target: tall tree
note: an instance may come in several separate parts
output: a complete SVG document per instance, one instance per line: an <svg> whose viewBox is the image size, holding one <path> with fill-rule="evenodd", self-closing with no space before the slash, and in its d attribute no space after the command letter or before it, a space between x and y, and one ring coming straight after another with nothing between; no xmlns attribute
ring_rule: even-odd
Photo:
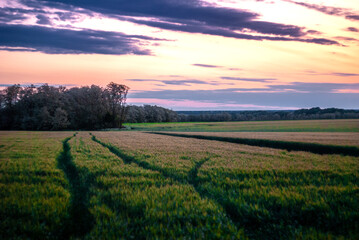
<svg viewBox="0 0 359 240"><path fill-rule="evenodd" d="M127 110L126 105L127 96L129 88L128 86L112 82L107 85L106 91L108 98L112 116L112 127L116 128L117 127L122 128L122 125L125 119L125 115Z"/></svg>

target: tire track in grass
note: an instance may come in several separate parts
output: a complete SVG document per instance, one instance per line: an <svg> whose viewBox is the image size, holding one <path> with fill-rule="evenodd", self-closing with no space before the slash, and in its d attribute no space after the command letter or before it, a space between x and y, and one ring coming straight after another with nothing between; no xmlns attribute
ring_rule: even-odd
<svg viewBox="0 0 359 240"><path fill-rule="evenodd" d="M222 196L222 197L215 196L209 193L205 190L201 188L200 181L198 177L198 172L199 170L202 166L204 164L210 160L211 159L207 157L196 163L195 165L190 171L188 175L188 180L189 184L191 184L201 197L204 197L212 200L218 204L218 205L222 206L226 214L231 220L231 221L237 225L237 227L241 227L240 220L240 214L235 204L230 201Z"/></svg>
<svg viewBox="0 0 359 240"><path fill-rule="evenodd" d="M170 178L175 181L183 184L184 183L188 183L181 176L160 167L155 166L145 161L142 161L132 156L126 154L122 151L116 147L110 144L105 143L97 139L95 135L89 134L92 136L92 140L96 142L104 147L109 149L110 151L111 152L123 160L125 164L129 164L134 163L140 167L149 170L160 172L164 177L169 178Z"/></svg>
<svg viewBox="0 0 359 240"><path fill-rule="evenodd" d="M186 134L169 133L155 132L148 132L146 133L178 137L191 138L217 141L234 143L262 147L266 147L278 149L283 149L289 151L304 151L313 153L318 154L338 154L357 157L359 156L359 148L354 146L342 146L321 144L315 143L295 142L287 141L283 141L264 139L240 138L213 136L196 135Z"/></svg>
<svg viewBox="0 0 359 240"><path fill-rule="evenodd" d="M89 199L90 187L93 181L93 177L84 169L78 169L73 161L73 159L70 150L71 148L69 142L72 138L76 136L77 133L70 137L63 140L63 150L57 158L58 168L62 170L65 174L69 182L70 188L69 188L71 196L70 199L70 203L69 216L68 220L60 230L59 228L60 235L59 239L69 239L73 237L80 238L86 235L92 228L95 222L94 218L91 214L88 209L89 203Z"/></svg>
<svg viewBox="0 0 359 240"><path fill-rule="evenodd" d="M147 162L141 161L132 156L127 155L122 151L116 147L110 144L105 143L97 139L94 135L90 134L92 136L92 140L98 143L107 148L114 154L123 160L127 164L131 163L135 163L140 167L146 169L160 172L163 176L181 184L187 184L192 185L194 189L202 198L209 199L213 201L224 209L226 215L236 226L240 228L239 221L238 219L240 215L237 209L234 204L221 198L216 197L204 190L200 189L200 182L198 176L198 172L202 165L211 159L207 157L195 163L197 164L190 170L187 176L187 179L179 178L178 175L171 173L162 168L152 165Z"/></svg>

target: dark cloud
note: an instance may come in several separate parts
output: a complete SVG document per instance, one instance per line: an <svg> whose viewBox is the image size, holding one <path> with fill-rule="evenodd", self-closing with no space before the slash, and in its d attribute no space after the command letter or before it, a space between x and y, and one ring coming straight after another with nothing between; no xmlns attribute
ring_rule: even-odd
<svg viewBox="0 0 359 240"><path fill-rule="evenodd" d="M215 81L206 81L193 79L177 80L166 80L148 79L126 79L130 81L143 82L159 82L161 83L160 85L156 84L159 86L165 86L163 85L161 84L170 85L186 86L190 86L192 84L214 85L216 86L220 85L224 85L223 83ZM227 85L233 85L231 84L224 84Z"/></svg>
<svg viewBox="0 0 359 240"><path fill-rule="evenodd" d="M263 41L261 40L278 41L294 41L312 43L324 45L340 45L337 41L321 38L297 38L281 36L273 36L255 35L239 33L231 29L214 27L203 24L182 23L182 24L166 22L155 20L131 20L131 21L139 24L143 24L148 26L175 31L185 32L192 33L198 33L226 37L234 38L239 39L254 40Z"/></svg>
<svg viewBox="0 0 359 240"><path fill-rule="evenodd" d="M359 76L359 74L349 73L332 73L332 75L346 77Z"/></svg>
<svg viewBox="0 0 359 240"><path fill-rule="evenodd" d="M129 36L121 33L107 32L103 31L85 30L77 31L65 29L57 29L37 26L13 25L0 24L0 46L11 49L22 48L24 49L29 48L35 51L52 54L104 54L121 55L126 54L149 55L151 51L138 47L143 41L148 40L158 41L162 39L151 38L144 36L137 35Z"/></svg>
<svg viewBox="0 0 359 240"><path fill-rule="evenodd" d="M358 21L359 19L359 15L357 14L353 14L350 10L343 8L326 6L322 5L305 3L303 2L299 2L291 0L283 0L289 2L299 5L300 5L309 9L315 10L321 12L325 14L336 16L344 16L346 19Z"/></svg>
<svg viewBox="0 0 359 240"><path fill-rule="evenodd" d="M327 39L321 39L303 38L308 32L304 28L297 26L263 21L259 21L259 14L246 10L228 8L206 3L200 0L185 0L181 1L175 0L134 0L130 1L126 0L120 0L116 1L110 0L101 1L93 0L86 0L68 1L62 0L44 1L22 0L21 2L30 6L39 8L43 5L60 8L69 11L86 11L95 12L140 24L168 30L213 35L240 39L257 40L286 41L296 41L327 45L338 44L338 42ZM242 34L237 31L244 31L262 34ZM58 16L61 18L67 16Z"/></svg>
<svg viewBox="0 0 359 240"><path fill-rule="evenodd" d="M318 35L323 34L319 31L313 30L308 30L307 33L309 34Z"/></svg>
<svg viewBox="0 0 359 240"><path fill-rule="evenodd" d="M354 32L359 32L359 29L354 27L349 27L345 30L349 31Z"/></svg>
<svg viewBox="0 0 359 240"><path fill-rule="evenodd" d="M45 15L40 14L42 15L37 15L36 18L37 18L37 22L35 23L42 25L51 25L52 23L50 19L50 18Z"/></svg>
<svg viewBox="0 0 359 240"><path fill-rule="evenodd" d="M0 8L0 22L7 23L9 23L16 20L26 20L27 18L23 10L19 9L7 8Z"/></svg>
<svg viewBox="0 0 359 240"><path fill-rule="evenodd" d="M277 80L276 78L247 78L231 77L221 77L221 79L228 80L242 81L257 82L267 82Z"/></svg>
<svg viewBox="0 0 359 240"><path fill-rule="evenodd" d="M347 14L346 19L352 20L359 21L359 15L348 15Z"/></svg>
<svg viewBox="0 0 359 240"><path fill-rule="evenodd" d="M205 64L193 64L191 65L200 67L211 68L221 68L222 66L211 65Z"/></svg>

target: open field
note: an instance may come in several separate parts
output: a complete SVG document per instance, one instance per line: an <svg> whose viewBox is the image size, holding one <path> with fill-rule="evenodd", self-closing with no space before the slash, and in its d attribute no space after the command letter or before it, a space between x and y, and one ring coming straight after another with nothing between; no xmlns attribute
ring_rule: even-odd
<svg viewBox="0 0 359 240"><path fill-rule="evenodd" d="M114 132L57 132L0 132L0 200L1 238L82 239L179 239L296 239L359 239L359 157L334 154L317 154L301 151L292 151L220 141L161 135L134 131ZM278 140L290 140L291 136L274 133L257 133L263 138ZM331 138L346 139L347 133L332 133ZM207 135L216 134L234 137L241 133L197 133ZM330 144L326 139L324 135L317 138L320 143ZM348 145L358 145L353 141L348 139ZM301 140L298 132L296 140Z"/></svg>
<svg viewBox="0 0 359 240"><path fill-rule="evenodd" d="M260 121L238 122L207 122L169 123L132 123L124 124L134 130L143 131L170 131L193 132L266 132L359 132L359 119L344 119L342 120L310 120L288 121Z"/></svg>
<svg viewBox="0 0 359 240"><path fill-rule="evenodd" d="M235 138L262 139L266 139L270 140L281 141L300 142L324 144L346 146L359 146L359 133L345 132L331 132L333 133L325 132L284 132L223 132L180 132L178 133L192 135L209 136L213 136Z"/></svg>

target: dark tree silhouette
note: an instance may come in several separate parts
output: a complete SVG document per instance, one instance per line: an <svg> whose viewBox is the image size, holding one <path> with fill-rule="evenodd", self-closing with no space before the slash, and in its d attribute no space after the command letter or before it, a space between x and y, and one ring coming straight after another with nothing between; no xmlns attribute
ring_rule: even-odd
<svg viewBox="0 0 359 240"><path fill-rule="evenodd" d="M46 84L38 87L32 85L27 87L22 87L18 84L8 87L0 91L0 129L41 130L49 130L80 129L89 130L111 128L122 128L123 122L135 123L158 122L189 122L206 121L210 122L221 121L243 121L284 120L321 119L340 119L359 118L359 110L348 110L333 108L322 109L318 107L309 109L302 109L294 111L202 111L176 112L162 107L149 105L139 106L127 106L126 101L129 87L119 84L111 82L106 88L102 88L96 85L66 89L65 87L54 87Z"/></svg>
<svg viewBox="0 0 359 240"><path fill-rule="evenodd" d="M105 90L108 95L109 99L109 101L112 113L112 127L117 128L117 127L122 128L123 123L125 118L126 110L126 104L127 96L129 88L125 85L117 84L112 82L107 85L107 87Z"/></svg>
<svg viewBox="0 0 359 240"><path fill-rule="evenodd" d="M126 112L126 99L129 88L125 85L117 84L112 82L105 89L95 85L83 87L67 89L64 87L54 87L46 84L36 87L32 85L28 87L21 87L19 84L8 87L0 91L0 129L46 130L81 129L89 129L87 130L115 127L122 127Z"/></svg>

